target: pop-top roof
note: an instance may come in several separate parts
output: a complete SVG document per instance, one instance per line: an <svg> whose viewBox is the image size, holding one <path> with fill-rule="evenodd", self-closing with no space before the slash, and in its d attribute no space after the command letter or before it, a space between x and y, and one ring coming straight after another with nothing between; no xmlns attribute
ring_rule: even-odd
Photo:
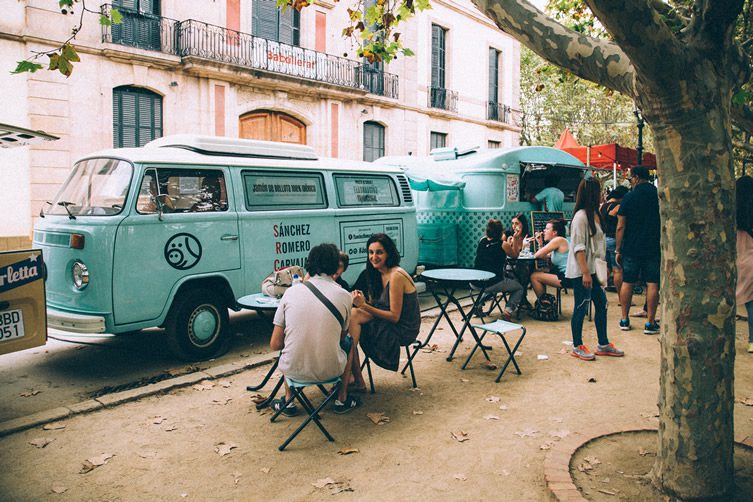
<svg viewBox="0 0 753 502"><path fill-rule="evenodd" d="M156 148L167 147L180 148L206 155L234 157L290 159L301 160L317 160L318 158L313 148L304 145L255 140L186 134L178 134L156 139L146 144L144 148Z"/></svg>
<svg viewBox="0 0 753 502"><path fill-rule="evenodd" d="M15 147L39 143L43 141L53 141L60 138L41 131L36 131L6 124L0 124L0 147L5 148Z"/></svg>

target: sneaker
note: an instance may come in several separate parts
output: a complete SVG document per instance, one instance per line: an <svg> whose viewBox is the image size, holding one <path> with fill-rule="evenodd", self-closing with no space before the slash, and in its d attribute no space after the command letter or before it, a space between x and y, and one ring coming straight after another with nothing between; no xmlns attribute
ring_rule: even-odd
<svg viewBox="0 0 753 502"><path fill-rule="evenodd" d="M295 404L291 402L283 408L285 402L285 398L273 400L271 404L272 409L276 412L280 411L282 409L282 414L288 417L292 417L298 415L298 409Z"/></svg>
<svg viewBox="0 0 753 502"><path fill-rule="evenodd" d="M747 352L749 353L753 353L753 342L750 342L748 345Z"/></svg>
<svg viewBox="0 0 753 502"><path fill-rule="evenodd" d="M571 356L578 358L583 360L590 361L595 359L595 354L591 353L587 346L583 345L578 346L573 348L571 354Z"/></svg>
<svg viewBox="0 0 753 502"><path fill-rule="evenodd" d="M660 333L660 329L659 324L655 322L656 323L646 323L644 329L644 334L651 335L658 334Z"/></svg>
<svg viewBox="0 0 753 502"><path fill-rule="evenodd" d="M344 403L339 400L335 400L333 408L334 413L339 414L343 414L348 412L360 405L360 401L353 396L348 395Z"/></svg>
<svg viewBox="0 0 753 502"><path fill-rule="evenodd" d="M621 319L619 322L619 326L621 330L626 331L630 330L631 328L629 319Z"/></svg>
<svg viewBox="0 0 753 502"><path fill-rule="evenodd" d="M603 356L622 357L624 356L624 352L615 348L612 342L607 345L597 345L597 350L595 353L596 355Z"/></svg>

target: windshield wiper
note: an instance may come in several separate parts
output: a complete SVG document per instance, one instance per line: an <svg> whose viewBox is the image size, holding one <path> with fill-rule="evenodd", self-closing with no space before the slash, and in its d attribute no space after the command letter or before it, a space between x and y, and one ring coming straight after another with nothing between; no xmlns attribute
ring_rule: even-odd
<svg viewBox="0 0 753 502"><path fill-rule="evenodd" d="M64 207L69 216L69 219L76 219L76 218L70 210L68 206L75 205L73 202L65 201L61 201L56 204L63 207Z"/></svg>
<svg viewBox="0 0 753 502"><path fill-rule="evenodd" d="M43 218L45 217L44 208L44 206L42 206L41 208L40 206L39 216ZM50 205L52 205L53 204L49 201L45 201L45 204Z"/></svg>

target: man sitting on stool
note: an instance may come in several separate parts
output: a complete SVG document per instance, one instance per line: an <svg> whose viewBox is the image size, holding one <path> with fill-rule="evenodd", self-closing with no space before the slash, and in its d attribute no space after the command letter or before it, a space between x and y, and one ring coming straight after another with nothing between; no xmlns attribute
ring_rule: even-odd
<svg viewBox="0 0 753 502"><path fill-rule="evenodd" d="M334 282L333 276L337 273L339 262L339 249L333 244L320 244L311 249L305 266L310 276L309 281L328 299L341 315L344 321L343 326L329 309L303 284L295 284L286 291L281 300L273 321L274 327L270 343L271 350L280 350L279 367L285 376L300 382L323 382L342 375L343 386L347 386L350 370L352 339L347 334L352 302L351 294ZM293 417L298 411L292 403L285 407L283 414ZM272 408L278 412L284 403L280 400L273 400ZM291 400L292 394L286 383L286 401ZM353 408L352 398L348 396L349 409Z"/></svg>

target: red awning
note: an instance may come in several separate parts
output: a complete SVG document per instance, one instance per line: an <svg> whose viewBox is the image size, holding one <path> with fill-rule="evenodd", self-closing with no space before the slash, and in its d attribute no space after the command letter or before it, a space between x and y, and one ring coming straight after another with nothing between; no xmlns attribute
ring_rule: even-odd
<svg viewBox="0 0 753 502"><path fill-rule="evenodd" d="M597 168L612 169L615 163L618 170L624 170L639 164L637 163L637 151L632 148L619 146L618 144L604 144L590 146L590 165ZM577 158L585 164L589 164L588 159L588 151L589 147L584 146L568 148L560 148L569 153ZM641 164L656 169L656 156L652 153L643 152Z"/></svg>

